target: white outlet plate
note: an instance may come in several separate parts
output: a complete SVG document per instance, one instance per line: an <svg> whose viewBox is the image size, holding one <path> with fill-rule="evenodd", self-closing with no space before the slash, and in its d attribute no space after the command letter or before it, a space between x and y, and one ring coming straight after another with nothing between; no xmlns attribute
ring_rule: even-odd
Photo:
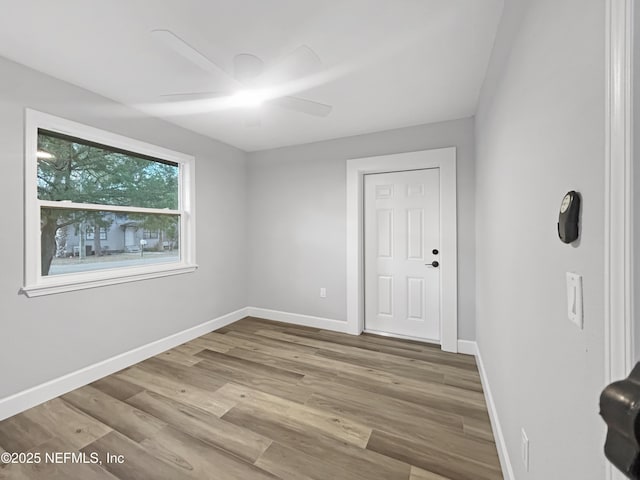
<svg viewBox="0 0 640 480"><path fill-rule="evenodd" d="M326 298L327 296L326 288L320 288L320 297L322 298Z"/></svg>
<svg viewBox="0 0 640 480"><path fill-rule="evenodd" d="M529 440L523 427L521 430L521 455L525 471L529 471Z"/></svg>

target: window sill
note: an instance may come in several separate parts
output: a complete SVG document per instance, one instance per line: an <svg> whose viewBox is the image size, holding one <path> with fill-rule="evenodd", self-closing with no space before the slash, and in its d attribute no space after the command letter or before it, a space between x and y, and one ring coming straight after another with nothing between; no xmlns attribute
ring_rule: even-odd
<svg viewBox="0 0 640 480"><path fill-rule="evenodd" d="M28 298L99 287L156 278L157 278L194 272L199 267L194 264L178 264L170 266L165 265L156 267L142 268L119 269L117 273L113 271L92 272L87 274L50 277L43 278L40 283L33 285L28 285L20 289L20 293L25 294Z"/></svg>

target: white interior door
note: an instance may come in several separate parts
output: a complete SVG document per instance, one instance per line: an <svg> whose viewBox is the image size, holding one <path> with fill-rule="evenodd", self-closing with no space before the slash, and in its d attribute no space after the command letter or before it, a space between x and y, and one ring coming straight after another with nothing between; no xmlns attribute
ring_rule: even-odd
<svg viewBox="0 0 640 480"><path fill-rule="evenodd" d="M366 331L386 333L440 343L440 191L439 168L364 175L364 245L365 267L365 327Z"/></svg>

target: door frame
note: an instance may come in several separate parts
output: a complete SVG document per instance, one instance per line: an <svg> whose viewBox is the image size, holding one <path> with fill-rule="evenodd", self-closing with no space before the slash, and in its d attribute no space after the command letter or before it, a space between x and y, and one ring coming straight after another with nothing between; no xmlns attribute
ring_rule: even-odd
<svg viewBox="0 0 640 480"><path fill-rule="evenodd" d="M434 168L440 168L440 246L441 250L440 299L441 348L445 351L458 352L457 295L457 199L456 174L456 147L444 148L353 159L346 161L346 191L347 207L346 244L347 264L347 331L358 336L364 329L364 237L363 224L364 202L364 174L383 173Z"/></svg>
<svg viewBox="0 0 640 480"><path fill-rule="evenodd" d="M606 0L606 61L605 160L604 289L604 348L605 352L604 385L627 376L633 365L633 154L633 38L634 0ZM607 480L616 480L626 478L608 462L606 472Z"/></svg>

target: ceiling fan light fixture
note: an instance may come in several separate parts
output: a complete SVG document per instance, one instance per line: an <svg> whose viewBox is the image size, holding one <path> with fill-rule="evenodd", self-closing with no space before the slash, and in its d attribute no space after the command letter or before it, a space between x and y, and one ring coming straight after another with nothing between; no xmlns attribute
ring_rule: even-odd
<svg viewBox="0 0 640 480"><path fill-rule="evenodd" d="M234 58L232 75L170 30L158 29L152 31L152 36L195 65L211 73L224 84L220 92L191 92L163 95L163 97L204 97L204 99L176 102L171 105L163 101L162 108L168 108L174 115L220 111L231 109L257 110L265 101L277 107L319 117L326 117L333 110L330 105L291 95L319 86L329 80L335 75L322 74L322 64L319 57L310 47L303 45L265 69L263 61L255 55L247 53L239 53Z"/></svg>
<svg viewBox="0 0 640 480"><path fill-rule="evenodd" d="M228 97L229 106L235 108L254 108L259 107L267 100L273 98L272 93L265 89L247 89L245 90L239 90Z"/></svg>

